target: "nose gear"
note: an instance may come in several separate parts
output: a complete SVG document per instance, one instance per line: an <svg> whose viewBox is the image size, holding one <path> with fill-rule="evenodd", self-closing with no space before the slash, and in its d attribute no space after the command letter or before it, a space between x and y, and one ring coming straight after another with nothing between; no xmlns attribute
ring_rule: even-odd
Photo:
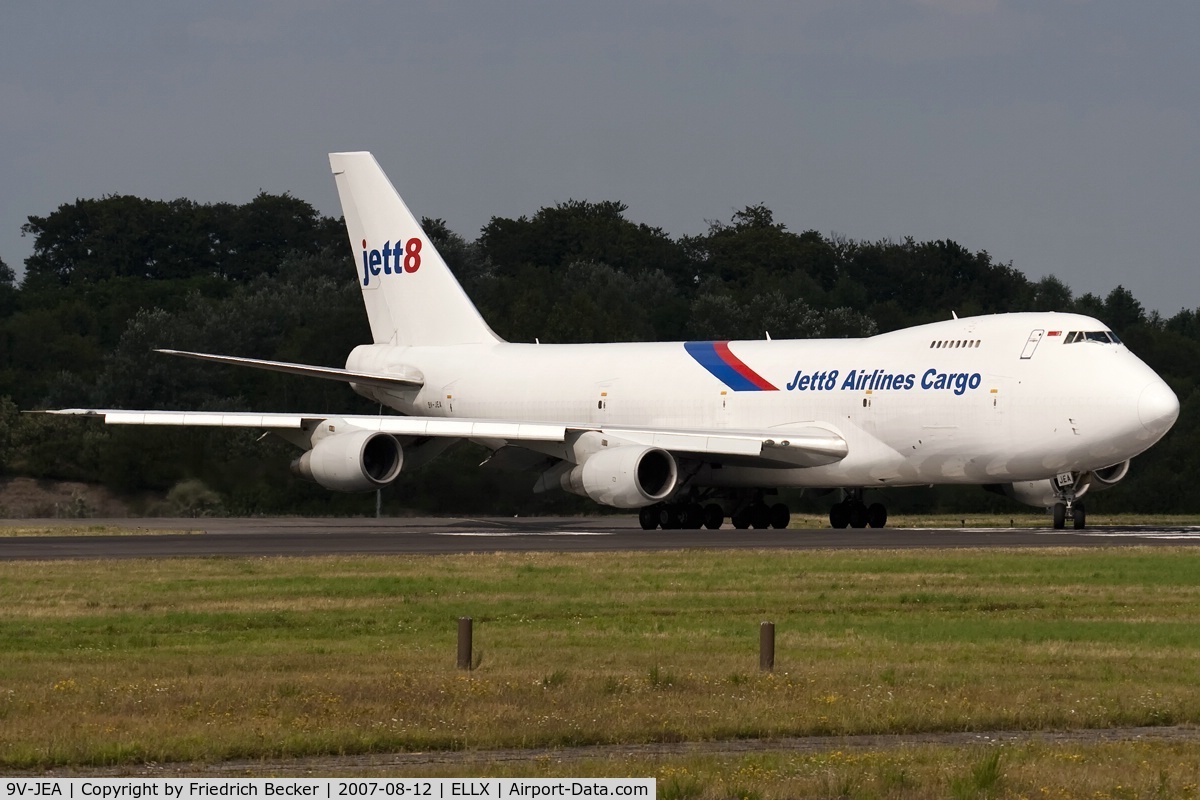
<svg viewBox="0 0 1200 800"><path fill-rule="evenodd" d="M1084 530L1086 523L1086 511L1084 505L1080 499L1090 486L1086 479L1081 482L1079 473L1068 472L1057 475L1052 481L1055 488L1055 494L1058 501L1051 508L1053 528L1057 530L1065 529L1068 516L1072 519L1073 530Z"/></svg>

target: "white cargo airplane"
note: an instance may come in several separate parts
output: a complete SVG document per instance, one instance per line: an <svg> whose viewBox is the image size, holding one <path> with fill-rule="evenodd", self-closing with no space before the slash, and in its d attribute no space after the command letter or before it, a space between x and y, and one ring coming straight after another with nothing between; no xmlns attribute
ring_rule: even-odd
<svg viewBox="0 0 1200 800"><path fill-rule="evenodd" d="M834 528L885 525L885 506L862 502L866 488L935 484L977 484L1035 506L1052 508L1054 528L1085 526L1083 494L1113 485L1127 474L1130 460L1160 439L1176 420L1180 404L1171 389L1100 321L1063 313L1017 313L948 320L861 339L588 344L506 343L485 323L371 153L330 154L374 343L354 348L342 369L176 351L175 355L341 381L400 416L186 412L72 409L53 413L103 416L108 424L250 427L267 430L306 450L292 465L295 473L336 491L374 491L461 440L477 441L493 451L488 463L536 471L534 491L560 488L615 508L639 509L643 528L718 528L730 514L735 527L787 527L789 508L763 499L781 486L843 491L829 513Z"/></svg>

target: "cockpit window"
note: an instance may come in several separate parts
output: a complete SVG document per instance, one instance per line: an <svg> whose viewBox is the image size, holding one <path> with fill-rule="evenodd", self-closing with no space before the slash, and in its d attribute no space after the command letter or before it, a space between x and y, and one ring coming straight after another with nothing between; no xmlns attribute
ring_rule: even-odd
<svg viewBox="0 0 1200 800"><path fill-rule="evenodd" d="M1113 331L1073 331L1068 333L1064 341L1065 344L1069 344L1081 342L1093 342L1105 344L1121 344L1121 341Z"/></svg>

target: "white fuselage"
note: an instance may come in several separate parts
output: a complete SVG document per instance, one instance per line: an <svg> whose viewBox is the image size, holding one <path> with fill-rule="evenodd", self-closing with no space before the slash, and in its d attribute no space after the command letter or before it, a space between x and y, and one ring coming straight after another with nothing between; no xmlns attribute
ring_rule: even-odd
<svg viewBox="0 0 1200 800"><path fill-rule="evenodd" d="M357 391L405 414L713 431L779 431L782 439L790 428L824 427L845 437L850 455L839 462L820 467L788 468L706 465L691 479L695 485L738 486L858 487L948 483L983 484L1038 480L1069 471L1087 471L1117 464L1147 449L1169 429L1178 412L1178 401L1163 381L1121 343L1065 342L1069 331L1105 331L1103 323L1074 314L1020 313L949 320L862 339L732 341L724 358L712 354L712 343L699 343L697 356L683 342L567 345L499 344L446 346L363 345L352 352L346 368L375 374L415 367L424 375L424 387L410 392L355 386Z"/></svg>

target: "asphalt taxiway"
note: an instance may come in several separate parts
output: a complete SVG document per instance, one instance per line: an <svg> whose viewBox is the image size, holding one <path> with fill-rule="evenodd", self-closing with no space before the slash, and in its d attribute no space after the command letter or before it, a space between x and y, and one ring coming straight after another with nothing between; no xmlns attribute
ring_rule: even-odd
<svg viewBox="0 0 1200 800"><path fill-rule="evenodd" d="M0 520L0 560L28 560L242 556L303 556L363 554L454 554L488 552L563 552L644 551L690 549L865 549L1152 546L1200 546L1200 526L1158 527L1132 526L1091 527L1081 531L1056 531L1049 528L879 529L702 530L642 531L633 517L603 516L598 517L474 518L436 517L390 518L249 518L57 520ZM129 532L121 535L5 535L5 529L83 525L119 528Z"/></svg>

